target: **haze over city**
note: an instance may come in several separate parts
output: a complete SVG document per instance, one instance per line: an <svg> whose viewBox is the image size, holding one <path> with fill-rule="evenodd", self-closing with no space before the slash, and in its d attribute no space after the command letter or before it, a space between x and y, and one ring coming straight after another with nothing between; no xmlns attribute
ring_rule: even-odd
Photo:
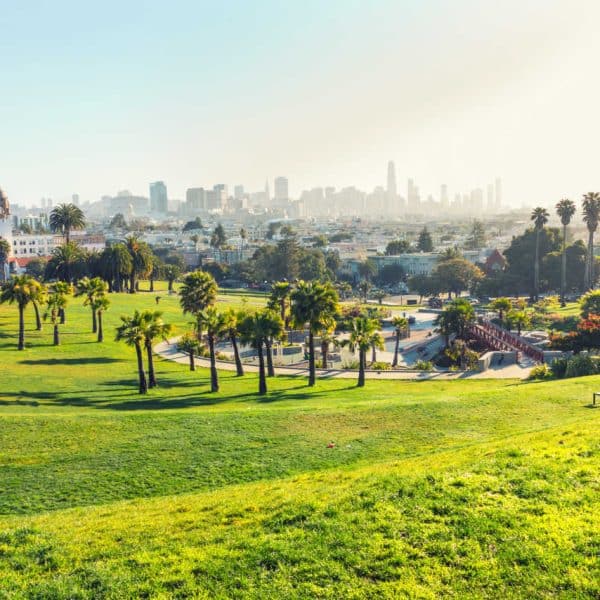
<svg viewBox="0 0 600 600"><path fill-rule="evenodd" d="M0 69L2 73L0 172L3 186L14 203L31 205L46 196L60 202L75 193L88 202L125 188L147 196L150 181L165 180L170 197L184 199L187 188L224 182L257 191L279 174L289 178L292 198L315 186L355 186L368 191L385 184L387 160L395 160L400 194L411 177L419 184L423 199L446 183L452 196L503 178L505 203L516 205L552 204L562 196L575 197L600 185L595 146L600 130L597 114L598 83L595 74L600 45L595 29L600 13L598 2L505 1L498 5L462 0L455 2L344 2L239 3L171 2L120 3L111 1L92 7L73 1L12 3L1 11Z"/></svg>

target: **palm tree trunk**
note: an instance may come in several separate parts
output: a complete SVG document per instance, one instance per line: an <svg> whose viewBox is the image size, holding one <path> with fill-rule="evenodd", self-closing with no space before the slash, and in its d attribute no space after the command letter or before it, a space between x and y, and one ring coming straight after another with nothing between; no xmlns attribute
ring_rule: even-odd
<svg viewBox="0 0 600 600"><path fill-rule="evenodd" d="M534 274L534 299L537 300L539 293L539 228L536 231L535 251Z"/></svg>
<svg viewBox="0 0 600 600"><path fill-rule="evenodd" d="M322 341L321 344L322 367L324 369L328 369L328 352L329 342L325 341Z"/></svg>
<svg viewBox="0 0 600 600"><path fill-rule="evenodd" d="M235 360L237 376L244 376L244 371L240 356L236 336L231 334L230 339L234 354L234 360Z"/></svg>
<svg viewBox="0 0 600 600"><path fill-rule="evenodd" d="M265 395L267 392L267 387L265 371L264 355L263 352L262 343L257 344L257 349L259 364L259 395Z"/></svg>
<svg viewBox="0 0 600 600"><path fill-rule="evenodd" d="M359 352L359 369L357 387L364 387L365 383L365 374L366 352L362 348Z"/></svg>
<svg viewBox="0 0 600 600"><path fill-rule="evenodd" d="M145 346L147 355L148 367L148 387L153 388L157 386L157 383L154 368L153 360L152 345L151 340L145 340Z"/></svg>
<svg viewBox="0 0 600 600"><path fill-rule="evenodd" d="M174 280L170 279L168 281L168 292L171 292L173 289L173 281Z"/></svg>
<svg viewBox="0 0 600 600"><path fill-rule="evenodd" d="M129 294L134 294L136 289L136 284L135 273L133 270L130 275L129 290Z"/></svg>
<svg viewBox="0 0 600 600"><path fill-rule="evenodd" d="M18 350L24 350L24 310L25 306L19 303L19 327L18 346Z"/></svg>
<svg viewBox="0 0 600 600"><path fill-rule="evenodd" d="M53 337L53 341L54 345L58 345L60 344L59 333L59 328L57 323L55 323L54 326Z"/></svg>
<svg viewBox="0 0 600 600"><path fill-rule="evenodd" d="M372 344L371 350L372 352L371 358L371 362L374 363L376 362L376 348L375 344Z"/></svg>
<svg viewBox="0 0 600 600"><path fill-rule="evenodd" d="M64 308L60 308L59 310L60 324L65 324L66 320L66 312Z"/></svg>
<svg viewBox="0 0 600 600"><path fill-rule="evenodd" d="M208 339L210 358L211 387L211 392L219 392L218 373L216 367L215 347L215 343L214 336L209 334Z"/></svg>
<svg viewBox="0 0 600 600"><path fill-rule="evenodd" d="M392 363L392 367L397 367L398 365L399 351L400 335L400 331L398 328L396 331L396 337L394 354L394 358Z"/></svg>
<svg viewBox="0 0 600 600"><path fill-rule="evenodd" d="M33 307L35 312L36 326L36 330L38 331L42 331L42 324L38 305L36 301L32 301Z"/></svg>
<svg viewBox="0 0 600 600"><path fill-rule="evenodd" d="M92 308L92 333L97 333L97 319L96 310Z"/></svg>
<svg viewBox="0 0 600 600"><path fill-rule="evenodd" d="M309 375L308 386L314 386L316 381L315 360L314 336L312 331L309 330Z"/></svg>
<svg viewBox="0 0 600 600"><path fill-rule="evenodd" d="M566 245L567 227L566 223L563 227L563 242L561 262L561 305L564 306L565 305L566 285Z"/></svg>
<svg viewBox="0 0 600 600"><path fill-rule="evenodd" d="M148 390L146 378L143 365L143 361L141 345L137 342L135 345L138 366L139 388L139 394L146 394Z"/></svg>
<svg viewBox="0 0 600 600"><path fill-rule="evenodd" d="M595 271L594 264L594 232L590 232L590 236L589 259L589 289L593 289L595 281L594 272Z"/></svg>
<svg viewBox="0 0 600 600"><path fill-rule="evenodd" d="M189 355L190 371L195 371L195 359L194 352L190 350Z"/></svg>
<svg viewBox="0 0 600 600"><path fill-rule="evenodd" d="M98 311L97 315L98 321L98 334L97 341L99 342L103 342L103 334L102 315L102 311Z"/></svg>
<svg viewBox="0 0 600 600"><path fill-rule="evenodd" d="M593 247L593 232L589 231L588 234L588 244L586 262L586 267L584 277L584 290L586 291L590 289L590 267L592 259Z"/></svg>
<svg viewBox="0 0 600 600"><path fill-rule="evenodd" d="M67 245L69 242L70 244L70 228L67 227L65 230L65 237Z"/></svg>
<svg viewBox="0 0 600 600"><path fill-rule="evenodd" d="M150 292L154 292L154 278L152 277L150 277L150 286L149 290Z"/></svg>
<svg viewBox="0 0 600 600"><path fill-rule="evenodd" d="M269 338L265 339L265 343L267 363L267 376L272 377L275 375L274 370L272 354L272 342Z"/></svg>

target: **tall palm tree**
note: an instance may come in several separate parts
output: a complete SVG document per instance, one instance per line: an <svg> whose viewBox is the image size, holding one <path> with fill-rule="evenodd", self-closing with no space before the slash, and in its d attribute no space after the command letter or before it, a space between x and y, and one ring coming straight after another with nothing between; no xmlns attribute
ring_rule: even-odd
<svg viewBox="0 0 600 600"><path fill-rule="evenodd" d="M6 267L11 248L9 243L5 238L0 237L0 282L6 282Z"/></svg>
<svg viewBox="0 0 600 600"><path fill-rule="evenodd" d="M63 294L66 298L73 292L72 286L68 283L60 281L52 283L52 292L57 293ZM66 302L64 307L63 305L59 310L60 324L65 324L66 320L66 312L65 310Z"/></svg>
<svg viewBox="0 0 600 600"><path fill-rule="evenodd" d="M309 357L309 375L308 386L314 386L316 379L314 337L322 331L331 329L334 325L335 319L338 309L338 295L334 287L329 283L321 283L317 281L308 282L300 281L291 295L291 307L292 319L296 327L301 328L308 325Z"/></svg>
<svg viewBox="0 0 600 600"><path fill-rule="evenodd" d="M172 292L174 283L177 278L181 276L181 270L179 266L172 264L166 264L163 270L163 274L166 279L168 283L168 292Z"/></svg>
<svg viewBox="0 0 600 600"><path fill-rule="evenodd" d="M153 261L153 256L152 251L146 243L140 240L137 236L131 235L126 238L125 243L126 248L130 255L131 259L131 268L129 276L129 292L133 294L137 291L137 278L145 275L151 272Z"/></svg>
<svg viewBox="0 0 600 600"><path fill-rule="evenodd" d="M180 305L184 312L193 315L196 321L196 334L199 342L202 342L202 318L204 310L214 304L216 300L218 288L215 280L212 275L204 271L196 271L189 274L185 277L179 290L180 300Z"/></svg>
<svg viewBox="0 0 600 600"><path fill-rule="evenodd" d="M207 330L207 338L210 358L211 390L212 393L219 391L218 372L216 366L216 352L215 348L216 344L226 332L225 322L222 314L213 306L209 306L204 312L203 321Z"/></svg>
<svg viewBox="0 0 600 600"><path fill-rule="evenodd" d="M103 294L94 298L93 303L92 309L96 311L97 317L97 340L100 344L104 339L103 330L103 313L109 308L110 302L109 297Z"/></svg>
<svg viewBox="0 0 600 600"><path fill-rule="evenodd" d="M50 227L53 231L63 233L67 245L70 241L70 235L72 230L84 229L85 225L85 218L81 209L73 204L66 204L64 203L57 206L51 211L49 219Z"/></svg>
<svg viewBox="0 0 600 600"><path fill-rule="evenodd" d="M565 306L566 282L566 256L567 234L567 228L570 223L572 218L576 211L575 203L571 200L567 199L561 199L556 205L556 211L561 221L563 228L562 260L561 265L561 304Z"/></svg>
<svg viewBox="0 0 600 600"><path fill-rule="evenodd" d="M24 312L26 307L32 300L36 293L38 282L28 275L16 275L3 285L0 294L0 303L7 302L11 304L17 304L19 313L19 321L18 350L23 350L25 341L24 328Z"/></svg>
<svg viewBox="0 0 600 600"><path fill-rule="evenodd" d="M278 310L282 319L286 324L286 328L288 323L288 303L292 291L292 287L290 283L286 281L280 281L273 284L270 296L268 303L268 307L274 310Z"/></svg>
<svg viewBox="0 0 600 600"><path fill-rule="evenodd" d="M265 316L265 322L268 334L265 339L265 345L267 364L267 375L271 377L275 376L272 351L273 341L282 339L284 332L284 322L276 311L267 309Z"/></svg>
<svg viewBox="0 0 600 600"><path fill-rule="evenodd" d="M380 344L381 337L378 331L379 324L377 320L362 316L354 319L350 322L349 331L349 338L343 342L353 352L359 351L359 369L357 386L362 388L365 384L366 354L369 349L376 345Z"/></svg>
<svg viewBox="0 0 600 600"><path fill-rule="evenodd" d="M395 334L395 343L394 358L392 363L392 367L398 367L399 351L399 346L401 337L404 332L407 331L408 325L408 319L401 317L397 316L392 319L392 324L394 328Z"/></svg>
<svg viewBox="0 0 600 600"><path fill-rule="evenodd" d="M124 243L118 243L107 247L102 251L99 261L100 270L103 278L109 283L109 291L122 292L124 287L123 282L127 280L130 275L133 264L131 256Z"/></svg>
<svg viewBox="0 0 600 600"><path fill-rule="evenodd" d="M60 315L61 311L67 305L67 295L55 289L48 294L46 301L47 310L44 315L44 320L50 320L53 326L53 341L54 345L60 345L59 326L61 319Z"/></svg>
<svg viewBox="0 0 600 600"><path fill-rule="evenodd" d="M146 394L148 390L147 382L144 370L142 348L145 341L144 328L144 320L140 311L136 310L131 317L125 316L121 316L122 324L117 328L116 341L124 341L127 345L135 348L136 353L140 394Z"/></svg>
<svg viewBox="0 0 600 600"><path fill-rule="evenodd" d="M48 262L47 267L47 276L71 283L83 269L85 253L79 245L73 242L69 242L53 249L51 257Z"/></svg>
<svg viewBox="0 0 600 600"><path fill-rule="evenodd" d="M164 322L162 318L162 311L144 310L141 314L142 327L144 338L144 346L146 351L148 366L148 387L152 388L157 386L157 382L154 369L152 345L154 340L158 338L166 340L172 331L172 326Z"/></svg>
<svg viewBox="0 0 600 600"><path fill-rule="evenodd" d="M263 349L266 339L273 331L273 318L280 318L270 310L266 309L253 313L247 315L239 324L240 338L243 343L249 345L257 351L259 366L259 395L263 395L267 393L267 389L264 354ZM282 331L283 331L283 322L279 320Z"/></svg>
<svg viewBox="0 0 600 600"><path fill-rule="evenodd" d="M244 311L236 311L233 307L229 307L223 314L224 327L230 342L232 346L237 376L243 376L244 372L243 365L240 356L238 344L239 330L239 325L247 315Z"/></svg>
<svg viewBox="0 0 600 600"><path fill-rule="evenodd" d="M34 309L36 324L36 331L42 331L42 323L40 315L40 306L46 303L47 297L47 289L45 285L34 279L31 284L31 302Z"/></svg>
<svg viewBox="0 0 600 600"><path fill-rule="evenodd" d="M324 330L321 334L321 366L324 370L329 368L328 360L330 344L336 341L333 335L335 328L334 326L328 330Z"/></svg>
<svg viewBox="0 0 600 600"><path fill-rule="evenodd" d="M585 273L584 286L586 290L593 288L595 279L594 266L594 235L600 221L600 193L595 192L591 192L584 195L582 205L583 218L588 230L588 250L586 270Z"/></svg>
<svg viewBox="0 0 600 600"><path fill-rule="evenodd" d="M97 334L97 319L96 300L100 297L106 294L108 290L108 286L104 280L99 277L90 278L88 277L83 277L77 284L75 294L76 297L83 296L85 297L83 304L85 306L89 306L92 312L92 332Z"/></svg>
<svg viewBox="0 0 600 600"><path fill-rule="evenodd" d="M534 286L533 295L536 301L539 295L539 270L540 266L539 253L539 241L541 232L548 221L549 215L548 211L545 208L537 207L532 210L531 219L534 223L534 228L536 236L535 241L534 279Z"/></svg>

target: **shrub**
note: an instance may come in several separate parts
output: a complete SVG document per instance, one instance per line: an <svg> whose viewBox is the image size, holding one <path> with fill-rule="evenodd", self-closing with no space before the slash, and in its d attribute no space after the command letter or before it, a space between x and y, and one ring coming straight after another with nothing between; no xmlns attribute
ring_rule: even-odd
<svg viewBox="0 0 600 600"><path fill-rule="evenodd" d="M567 358L557 358L550 364L550 369L555 377L559 379L564 378L566 373L567 368L569 359Z"/></svg>
<svg viewBox="0 0 600 600"><path fill-rule="evenodd" d="M597 362L592 359L589 355L577 355L568 360L565 377L576 377L598 374L598 367Z"/></svg>
<svg viewBox="0 0 600 600"><path fill-rule="evenodd" d="M531 371L527 379L530 380L544 380L552 378L552 373L546 364L535 365Z"/></svg>
<svg viewBox="0 0 600 600"><path fill-rule="evenodd" d="M351 361L344 362L342 365L342 369L349 370L358 370L360 365L358 360L349 360Z"/></svg>
<svg viewBox="0 0 600 600"><path fill-rule="evenodd" d="M371 363L369 367L372 370L380 371L384 371L391 370L391 366L389 363L381 361L376 361L372 363Z"/></svg>
<svg viewBox="0 0 600 600"><path fill-rule="evenodd" d="M433 370L433 364L431 361L419 360L415 363L414 367L416 370L423 371L429 371Z"/></svg>

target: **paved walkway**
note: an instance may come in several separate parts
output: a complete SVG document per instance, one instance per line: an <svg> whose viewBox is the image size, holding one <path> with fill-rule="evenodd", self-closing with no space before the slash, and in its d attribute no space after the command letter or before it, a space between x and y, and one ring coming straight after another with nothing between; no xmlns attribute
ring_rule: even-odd
<svg viewBox="0 0 600 600"><path fill-rule="evenodd" d="M513 364L503 367L491 368L482 372L448 372L438 371L428 372L404 370L376 371L367 370L366 375L368 379L434 380L468 379L522 379L527 377L531 368ZM178 338L173 338L154 346L154 352L162 358L189 365L189 354L178 351L176 344ZM357 379L357 372L350 370L324 369L316 369L317 378L327 379L332 378ZM308 369L304 367L275 367L275 375L308 377ZM228 361L217 361L217 366L220 370L231 371L236 371L235 363ZM209 359L196 356L196 365L205 368L211 367ZM244 363L245 372L258 372L258 365Z"/></svg>

